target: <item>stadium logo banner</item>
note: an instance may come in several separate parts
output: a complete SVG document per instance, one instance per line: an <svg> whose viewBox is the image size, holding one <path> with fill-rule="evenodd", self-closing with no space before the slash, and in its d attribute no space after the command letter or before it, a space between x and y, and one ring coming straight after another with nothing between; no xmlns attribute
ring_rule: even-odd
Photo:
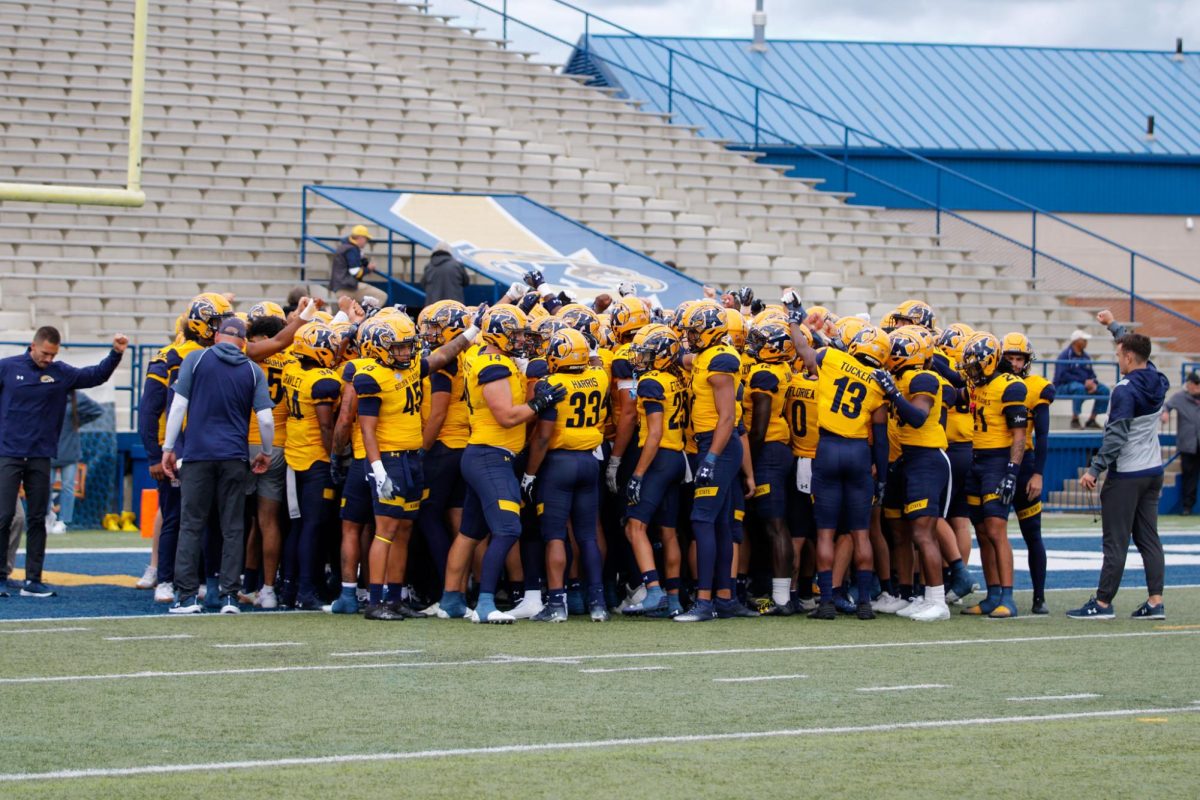
<svg viewBox="0 0 1200 800"><path fill-rule="evenodd" d="M636 251L522 196L490 196L394 192L316 187L314 191L428 248L442 240L451 245L458 260L507 286L531 269L540 269L552 290L571 289L584 301L602 292L612 293L623 281L637 285L639 295L656 295L665 306L701 296L701 284Z"/></svg>

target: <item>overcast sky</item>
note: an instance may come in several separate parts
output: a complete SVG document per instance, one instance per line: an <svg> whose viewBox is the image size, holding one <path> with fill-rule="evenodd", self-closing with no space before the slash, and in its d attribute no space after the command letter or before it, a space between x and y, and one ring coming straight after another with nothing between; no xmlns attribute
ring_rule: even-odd
<svg viewBox="0 0 1200 800"><path fill-rule="evenodd" d="M1183 37L1187 50L1200 51L1200 0L765 0L768 38L831 39L1037 45L1172 50L1176 36ZM750 36L754 0L574 0L575 4L645 35ZM562 38L573 41L582 31L581 18L549 0L508 0L509 13L546 27ZM433 0L435 9L458 3L456 11L471 21L484 24L494 16L456 0ZM514 32L512 25L508 35L533 50L534 41ZM498 8L503 0L480 0ZM592 32L605 32L598 25Z"/></svg>

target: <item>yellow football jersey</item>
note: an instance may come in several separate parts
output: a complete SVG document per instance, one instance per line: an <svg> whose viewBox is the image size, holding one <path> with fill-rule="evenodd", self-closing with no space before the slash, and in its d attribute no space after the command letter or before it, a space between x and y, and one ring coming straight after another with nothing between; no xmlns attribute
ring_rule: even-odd
<svg viewBox="0 0 1200 800"><path fill-rule="evenodd" d="M460 449L466 446L470 435L469 417L464 396L464 355L460 354L454 362L429 377L430 393L448 392L450 396L445 418L437 439L451 449Z"/></svg>
<svg viewBox="0 0 1200 800"><path fill-rule="evenodd" d="M422 407L424 399L424 386L423 375L427 373L427 362L422 358L404 370L395 370L373 362L358 369L354 376L354 386L358 399L360 428L363 417L374 411L377 418L375 434L380 453L419 450L422 446Z"/></svg>
<svg viewBox="0 0 1200 800"><path fill-rule="evenodd" d="M555 427L550 439L549 450L593 451L603 442L602 426L606 415L605 400L608 388L608 379L601 368L586 368L581 372L576 373L560 372L549 375L547 379L552 385L561 386L567 390L565 398L555 406L543 413L542 419L554 419Z"/></svg>
<svg viewBox="0 0 1200 800"><path fill-rule="evenodd" d="M519 453L525 446L526 426L522 424L505 429L496 421L483 396L483 385L498 380L506 381L514 404L523 402L526 395L525 379L513 360L506 355L481 353L465 361L468 366L464 377L471 430L468 444L488 445L505 449L514 454Z"/></svg>
<svg viewBox="0 0 1200 800"><path fill-rule="evenodd" d="M999 373L985 385L972 388L971 393L974 422L974 432L973 443L976 450L1007 448L1012 446L1012 431L1008 426L1004 409L1016 405L1024 406L1027 394L1026 386L1020 378L1008 373Z"/></svg>
<svg viewBox="0 0 1200 800"><path fill-rule="evenodd" d="M637 384L637 405L639 425L638 446L644 448L648 433L646 418L648 413L663 413L663 430L659 445L660 449L679 451L684 448L684 436L687 425L687 392L681 380L672 373L654 370L640 377Z"/></svg>
<svg viewBox="0 0 1200 800"><path fill-rule="evenodd" d="M730 374L734 382L735 398L735 406L737 406L737 390L739 382L741 363L739 355L731 345L721 344L709 347L695 356L692 366L690 416L693 436L711 432L716 428L718 417L712 384L708 380L711 375L722 373ZM735 411L735 425L738 418Z"/></svg>
<svg viewBox="0 0 1200 800"><path fill-rule="evenodd" d="M157 381L168 389L172 387L178 375L178 369L185 357L192 352L204 348L199 343L191 340L184 340L166 346L160 349L147 366L147 377ZM170 399L158 419L157 441L161 445L165 439L166 421L169 411Z"/></svg>
<svg viewBox="0 0 1200 800"><path fill-rule="evenodd" d="M1036 408L1042 405L1048 405L1054 400L1055 390L1052 384L1040 375L1030 375L1022 379L1026 387L1027 394L1025 404L1030 413L1027 425L1025 446L1026 450L1032 450L1034 446L1034 424L1033 413Z"/></svg>
<svg viewBox="0 0 1200 800"><path fill-rule="evenodd" d="M690 454L698 454L698 448L694 436L694 430L691 417L692 399L692 391L691 387L693 372L690 366L681 365L681 375L680 382L684 389L685 394L684 407L684 452Z"/></svg>
<svg viewBox="0 0 1200 800"><path fill-rule="evenodd" d="M284 369L296 359L286 349L268 357L259 364L267 379L271 398L275 405L273 409L274 425L273 446L283 446L286 441L287 418L289 413L287 399L285 394L282 380ZM249 444L254 445L262 444L256 416L252 416L249 425Z"/></svg>
<svg viewBox="0 0 1200 800"><path fill-rule="evenodd" d="M902 447L924 447L942 449L947 448L947 438L943 422L945 411L942 394L942 381L935 372L918 369L909 369L896 376L895 382L902 395L910 401L919 396L929 397L933 404L924 423L919 427L913 427L904 422L893 406L889 416L895 420L898 440Z"/></svg>
<svg viewBox="0 0 1200 800"><path fill-rule="evenodd" d="M765 394L771 399L770 416L764 441L789 443L791 438L790 426L784 412L788 389L792 379L791 368L787 363L757 363L750 370L747 385L751 402L747 405L752 407L752 399L755 394ZM746 422L749 426L749 414Z"/></svg>
<svg viewBox="0 0 1200 800"><path fill-rule="evenodd" d="M846 438L867 439L871 431L871 415L884 403L884 394L872 377L872 370L844 352L827 347L818 354L819 369L818 386L818 421L821 429Z"/></svg>
<svg viewBox="0 0 1200 800"><path fill-rule="evenodd" d="M315 408L321 405L335 405L340 397L341 381L335 370L325 368L305 369L295 360L285 368L282 381L288 404L287 435L285 446L286 463L296 471L309 469L315 462L329 462L329 454L325 449Z"/></svg>
<svg viewBox="0 0 1200 800"><path fill-rule="evenodd" d="M613 366L614 356L613 351L603 347L599 347L596 352L602 363L601 367L609 381L610 391L605 400L606 412L603 428L604 438L610 442L615 437L616 425L613 411L612 392L615 386L613 379Z"/></svg>
<svg viewBox="0 0 1200 800"><path fill-rule="evenodd" d="M340 367L342 380L345 385L353 385L354 376L358 370L376 363L373 359L365 358L356 358L348 361ZM361 428L357 422L357 404L355 400L354 410L355 420L351 426L351 440L353 456L356 460L366 458L365 448L363 444Z"/></svg>
<svg viewBox="0 0 1200 800"><path fill-rule="evenodd" d="M758 362L746 352L740 353L741 366L739 374L739 385L743 390L739 395L738 400L741 407L738 413L737 422L743 422L747 430L752 426L753 410L753 404L751 393L745 390L749 385L750 372Z"/></svg>
<svg viewBox="0 0 1200 800"><path fill-rule="evenodd" d="M790 429L790 441L793 455L800 457L814 458L819 436L817 401L818 378L809 376L802 370L794 373L788 386L784 413Z"/></svg>

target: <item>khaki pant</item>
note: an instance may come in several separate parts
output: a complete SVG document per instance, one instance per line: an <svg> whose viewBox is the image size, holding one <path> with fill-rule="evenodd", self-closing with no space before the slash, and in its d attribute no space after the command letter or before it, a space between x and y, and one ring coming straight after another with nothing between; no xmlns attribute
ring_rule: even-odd
<svg viewBox="0 0 1200 800"><path fill-rule="evenodd" d="M11 575L15 566L15 562L22 536L25 531L25 514L22 502L18 499L16 503L15 514L8 533L4 568L0 573L6 577ZM0 591L5 588L0 584Z"/></svg>
<svg viewBox="0 0 1200 800"><path fill-rule="evenodd" d="M351 297L361 304L364 298L369 296L375 298L381 308L387 304L387 293L375 287L365 283L361 283L353 290L342 289L335 292L336 298L347 297Z"/></svg>

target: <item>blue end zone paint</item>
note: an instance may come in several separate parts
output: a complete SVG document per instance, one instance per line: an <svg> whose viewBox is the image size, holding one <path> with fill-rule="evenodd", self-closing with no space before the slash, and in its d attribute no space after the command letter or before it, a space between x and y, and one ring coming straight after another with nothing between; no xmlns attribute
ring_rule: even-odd
<svg viewBox="0 0 1200 800"><path fill-rule="evenodd" d="M56 586L60 596L48 599L22 598L11 588L12 598L0 600L0 621L40 618L55 618L166 615L167 605L153 602L153 592L111 585L93 586ZM1098 531L1090 533L1051 533L1045 537L1049 563L1047 586L1048 590L1090 590L1097 585L1101 560L1101 542ZM82 575L140 575L150 556L147 551L130 553L58 553L48 551L45 570ZM1161 534L1166 558L1167 587L1200 586L1200 533L1166 531ZM1146 585L1137 550L1131 546L1122 585L1130 597L1117 600L1128 606ZM1031 590L1025 546L1016 532L1010 536L1014 549L1016 590ZM970 569L977 582L983 583L982 571L975 562ZM973 550L973 560L978 561L978 550ZM19 556L17 566L23 566L23 556ZM252 610L244 606L243 612Z"/></svg>

